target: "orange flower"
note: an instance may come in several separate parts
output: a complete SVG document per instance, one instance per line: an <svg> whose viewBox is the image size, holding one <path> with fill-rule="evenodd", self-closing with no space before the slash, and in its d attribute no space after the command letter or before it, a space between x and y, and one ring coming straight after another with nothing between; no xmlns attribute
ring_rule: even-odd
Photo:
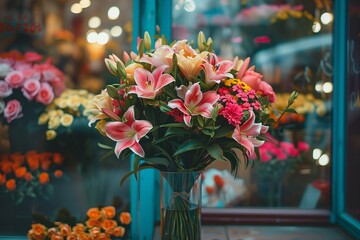
<svg viewBox="0 0 360 240"><path fill-rule="evenodd" d="M63 240L64 239L62 235L58 233L54 233L54 235L52 235L51 240Z"/></svg>
<svg viewBox="0 0 360 240"><path fill-rule="evenodd" d="M39 159L38 155L29 155L27 158L27 162L31 170L36 171L39 167Z"/></svg>
<svg viewBox="0 0 360 240"><path fill-rule="evenodd" d="M6 179L5 175L0 173L0 185L4 185L6 181Z"/></svg>
<svg viewBox="0 0 360 240"><path fill-rule="evenodd" d="M103 207L101 210L103 214L104 214L106 218L111 219L115 217L116 211L114 207L112 206L106 206L108 207Z"/></svg>
<svg viewBox="0 0 360 240"><path fill-rule="evenodd" d="M94 239L97 239L100 235L101 231L100 228L96 227L94 227L89 230L89 231L91 235Z"/></svg>
<svg viewBox="0 0 360 240"><path fill-rule="evenodd" d="M87 240L94 239L92 238L87 234L85 232L81 232L77 235L78 239L79 240Z"/></svg>
<svg viewBox="0 0 360 240"><path fill-rule="evenodd" d="M49 228L47 232L48 237L51 239L52 239L52 235L53 237L56 233L57 235L57 231L55 227L51 227L53 228Z"/></svg>
<svg viewBox="0 0 360 240"><path fill-rule="evenodd" d="M10 191L12 191L16 189L16 181L14 179L10 179L6 181L6 188Z"/></svg>
<svg viewBox="0 0 360 240"><path fill-rule="evenodd" d="M27 172L27 171L26 167L20 167L16 169L15 172L15 176L18 178L24 178Z"/></svg>
<svg viewBox="0 0 360 240"><path fill-rule="evenodd" d="M126 224L126 225L130 224L132 219L130 213L128 212L122 212L119 217L120 221L122 224Z"/></svg>
<svg viewBox="0 0 360 240"><path fill-rule="evenodd" d="M40 184L44 185L48 183L49 181L49 177L48 173L44 172L43 172L41 173L40 173L38 177L39 181Z"/></svg>
<svg viewBox="0 0 360 240"><path fill-rule="evenodd" d="M71 227L67 224L60 224L59 229L60 233L62 236L66 236L70 234L71 232Z"/></svg>
<svg viewBox="0 0 360 240"><path fill-rule="evenodd" d="M21 163L25 160L25 156L18 152L17 152L15 153L14 153L10 155L10 159L14 162Z"/></svg>
<svg viewBox="0 0 360 240"><path fill-rule="evenodd" d="M116 227L112 230L110 234L116 237L120 237L124 236L125 232L125 228L120 226Z"/></svg>
<svg viewBox="0 0 360 240"><path fill-rule="evenodd" d="M77 234L75 233L71 233L67 236L66 240L77 240L78 238L77 239Z"/></svg>
<svg viewBox="0 0 360 240"><path fill-rule="evenodd" d="M32 229L35 235L40 235L45 234L45 230L46 230L45 226L41 224L32 224Z"/></svg>
<svg viewBox="0 0 360 240"><path fill-rule="evenodd" d="M87 227L90 228L96 227L100 227L101 224L100 223L97 219L92 219L90 218L86 223Z"/></svg>
<svg viewBox="0 0 360 240"><path fill-rule="evenodd" d="M44 240L46 236L46 234L44 233L40 235L35 235L34 231L31 229L30 231L29 229L28 235L27 233L28 239L33 240Z"/></svg>
<svg viewBox="0 0 360 240"><path fill-rule="evenodd" d="M44 171L48 171L50 167L51 163L51 161L49 159L45 158L41 161L41 169Z"/></svg>
<svg viewBox="0 0 360 240"><path fill-rule="evenodd" d="M64 159L63 160L63 156L59 153L54 153L53 156L53 162L58 165L61 165L62 164Z"/></svg>
<svg viewBox="0 0 360 240"><path fill-rule="evenodd" d="M98 240L111 240L111 238L105 233L100 233L99 238L98 236Z"/></svg>
<svg viewBox="0 0 360 240"><path fill-rule="evenodd" d="M33 178L32 174L30 172L26 172L25 176L24 177L27 182L28 180L28 182L32 180Z"/></svg>
<svg viewBox="0 0 360 240"><path fill-rule="evenodd" d="M214 187L210 186L206 186L206 191L208 194L212 194L214 191Z"/></svg>
<svg viewBox="0 0 360 240"><path fill-rule="evenodd" d="M62 177L63 173L61 170L57 170L54 172L54 176L57 178L58 178Z"/></svg>
<svg viewBox="0 0 360 240"><path fill-rule="evenodd" d="M83 224L79 223L77 224L75 224L77 225L73 227L73 232L75 232L77 234L81 232L85 232L85 226Z"/></svg>
<svg viewBox="0 0 360 240"><path fill-rule="evenodd" d="M101 215L101 213L98 208L90 208L89 210L88 208L87 215L90 219L92 219L96 220L100 219Z"/></svg>
<svg viewBox="0 0 360 240"><path fill-rule="evenodd" d="M12 171L12 163L8 161L5 161L1 163L1 171L5 174L10 174Z"/></svg>
<svg viewBox="0 0 360 240"><path fill-rule="evenodd" d="M101 222L101 226L106 232L116 227L117 226L117 222L114 220L106 219Z"/></svg>
<svg viewBox="0 0 360 240"><path fill-rule="evenodd" d="M222 188L224 186L224 182L223 178L219 175L214 175L214 180L216 185L220 188Z"/></svg>

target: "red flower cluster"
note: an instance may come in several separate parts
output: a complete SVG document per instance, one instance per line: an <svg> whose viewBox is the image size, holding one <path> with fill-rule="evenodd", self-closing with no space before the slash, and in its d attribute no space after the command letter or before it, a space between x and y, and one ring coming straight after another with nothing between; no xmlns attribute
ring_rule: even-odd
<svg viewBox="0 0 360 240"><path fill-rule="evenodd" d="M25 196L36 197L37 194L41 195L45 194L42 191L45 186L53 179L62 177L63 173L59 166L63 163L63 156L58 153L45 152L39 153L35 151L30 151L25 154L18 153L6 154L0 155L0 188L5 187L6 191L13 194L19 204ZM28 190L32 188L32 192Z"/></svg>

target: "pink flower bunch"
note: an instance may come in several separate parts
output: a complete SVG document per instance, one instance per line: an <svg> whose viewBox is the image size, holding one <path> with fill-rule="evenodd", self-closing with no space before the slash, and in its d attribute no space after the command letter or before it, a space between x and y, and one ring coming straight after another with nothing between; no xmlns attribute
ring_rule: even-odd
<svg viewBox="0 0 360 240"><path fill-rule="evenodd" d="M250 59L241 60L237 57L233 60L220 59L212 50L212 41L210 37L207 41L201 31L198 37L198 48L194 48L187 40L176 41L169 45L164 37L159 38L154 44L155 48L151 50L151 38L147 32L138 42L138 54L133 52L129 54L125 52L122 60L114 54L105 59L105 63L110 73L119 77L119 83L110 85L90 101L91 105L87 110L95 116L90 120L89 125L96 123L96 127L100 133L115 142L114 152L118 158L134 153L149 165L158 169L175 171L198 170L203 169L214 160L221 159L231 162L236 170L240 160L234 149L240 149L246 157L253 153L255 148L260 146L264 143L265 135L271 123L267 110L276 99L272 87L262 79L262 75L256 72L254 66L249 67Z"/></svg>
<svg viewBox="0 0 360 240"><path fill-rule="evenodd" d="M64 81L64 76L62 72L52 64L51 59L41 62L42 56L34 52L27 52L23 55L18 52L14 52L0 54L0 114L3 114L7 121L9 123L15 119L22 117L22 101L34 101L44 105L50 104L53 100L55 96L59 96L65 88Z"/></svg>
<svg viewBox="0 0 360 240"><path fill-rule="evenodd" d="M265 163L270 161L273 160L280 161L284 161L286 160L300 157L301 153L303 153L309 150L309 145L306 143L301 141L297 143L297 148L293 143L287 142L279 142L279 144L275 144L268 142L265 143L261 146L259 148L261 162Z"/></svg>

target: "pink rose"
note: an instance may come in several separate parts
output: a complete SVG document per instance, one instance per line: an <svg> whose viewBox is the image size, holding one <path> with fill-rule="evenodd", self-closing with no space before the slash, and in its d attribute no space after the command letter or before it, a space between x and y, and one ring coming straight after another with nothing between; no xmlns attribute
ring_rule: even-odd
<svg viewBox="0 0 360 240"><path fill-rule="evenodd" d="M24 61L16 61L13 66L14 69L20 71L27 70L25 69L30 69L32 68L31 64L28 63Z"/></svg>
<svg viewBox="0 0 360 240"><path fill-rule="evenodd" d="M0 80L0 98L4 98L12 94L12 88L10 86L6 81Z"/></svg>
<svg viewBox="0 0 360 240"><path fill-rule="evenodd" d="M25 69L20 72L22 72L26 82L27 79L35 79L39 81L40 81L41 76L40 72L34 70L34 69L28 68L30 69Z"/></svg>
<svg viewBox="0 0 360 240"><path fill-rule="evenodd" d="M22 89L23 94L27 99L31 100L39 93L41 85L39 81L36 79L30 79L26 81L25 81L24 85Z"/></svg>
<svg viewBox="0 0 360 240"><path fill-rule="evenodd" d="M39 91L36 97L36 101L41 103L45 105L50 104L54 98L54 94L53 89L48 83L41 83L41 86Z"/></svg>
<svg viewBox="0 0 360 240"><path fill-rule="evenodd" d="M4 115L6 118L8 123L9 123L13 120L17 118L23 117L22 116L22 109L21 105L19 101L14 99L15 100L10 100L7 104L4 111Z"/></svg>
<svg viewBox="0 0 360 240"><path fill-rule="evenodd" d="M23 72L18 71L14 71L10 73L5 77L5 81L13 88L18 88L22 86L24 81L24 77L22 73Z"/></svg>
<svg viewBox="0 0 360 240"><path fill-rule="evenodd" d="M33 62L40 61L42 58L43 57L35 52L27 52L26 51L25 56L26 61L31 62Z"/></svg>
<svg viewBox="0 0 360 240"><path fill-rule="evenodd" d="M309 146L307 143L303 142L299 141L301 142L298 142L297 146L299 151L303 152L308 151L310 147Z"/></svg>

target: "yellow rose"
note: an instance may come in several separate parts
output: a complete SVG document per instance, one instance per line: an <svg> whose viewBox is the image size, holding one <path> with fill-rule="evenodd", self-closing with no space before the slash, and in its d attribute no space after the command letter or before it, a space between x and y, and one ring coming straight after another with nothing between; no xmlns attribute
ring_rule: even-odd
<svg viewBox="0 0 360 240"><path fill-rule="evenodd" d="M61 126L62 125L66 127L70 126L72 123L74 119L72 115L68 114L64 114L60 119Z"/></svg>
<svg viewBox="0 0 360 240"><path fill-rule="evenodd" d="M60 118L56 116L51 116L48 123L48 128L51 129L57 129L59 127L60 123Z"/></svg>
<svg viewBox="0 0 360 240"><path fill-rule="evenodd" d="M49 119L49 115L45 113L44 113L40 115L38 119L38 124L40 125L44 125Z"/></svg>
<svg viewBox="0 0 360 240"><path fill-rule="evenodd" d="M47 140L51 140L55 138L57 135L55 131L53 130L47 130L46 133L46 138Z"/></svg>
<svg viewBox="0 0 360 240"><path fill-rule="evenodd" d="M69 97L67 101L69 107L74 110L78 110L78 108L80 104L80 99L77 95L73 95Z"/></svg>

